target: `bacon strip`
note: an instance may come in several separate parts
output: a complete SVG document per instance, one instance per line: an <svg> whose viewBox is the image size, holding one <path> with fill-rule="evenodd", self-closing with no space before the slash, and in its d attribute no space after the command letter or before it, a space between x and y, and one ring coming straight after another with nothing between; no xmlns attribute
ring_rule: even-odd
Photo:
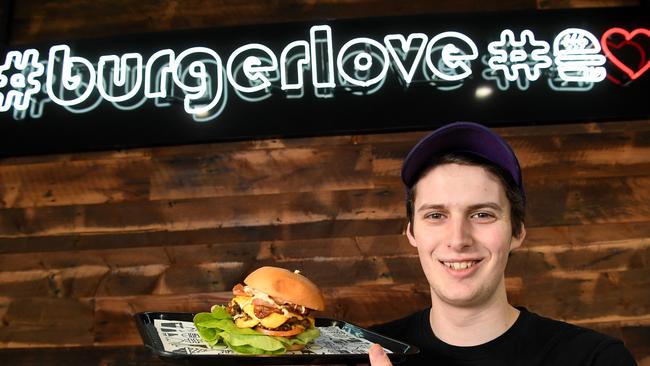
<svg viewBox="0 0 650 366"><path fill-rule="evenodd" d="M233 287L232 291L235 296L244 296L248 295L245 291L244 286L241 284L237 284Z"/></svg>
<svg viewBox="0 0 650 366"><path fill-rule="evenodd" d="M277 313L282 314L281 310L277 308L273 308L265 306L255 305L254 308L254 312L255 316L259 319L262 319L268 316L272 313Z"/></svg>
<svg viewBox="0 0 650 366"><path fill-rule="evenodd" d="M282 310L276 305L263 300L258 298L253 299L254 310L255 316L261 319L266 317L273 313L283 314Z"/></svg>

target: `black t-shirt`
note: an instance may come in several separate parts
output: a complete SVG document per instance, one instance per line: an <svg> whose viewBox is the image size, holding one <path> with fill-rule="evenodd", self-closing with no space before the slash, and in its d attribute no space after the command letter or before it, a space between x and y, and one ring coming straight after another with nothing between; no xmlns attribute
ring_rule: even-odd
<svg viewBox="0 0 650 366"><path fill-rule="evenodd" d="M446 366L467 365L477 366L500 365L519 365L524 366L547 365L569 366L588 365L598 366L609 365L636 365L634 358L621 341L589 329L563 322L546 318L530 312L522 307L518 307L520 314L515 323L503 334L495 339L481 345L465 347L449 345L437 338L432 331L429 320L430 309L421 310L405 318L371 327L371 330L392 338L417 346L420 350L420 355L401 365L442 365Z"/></svg>

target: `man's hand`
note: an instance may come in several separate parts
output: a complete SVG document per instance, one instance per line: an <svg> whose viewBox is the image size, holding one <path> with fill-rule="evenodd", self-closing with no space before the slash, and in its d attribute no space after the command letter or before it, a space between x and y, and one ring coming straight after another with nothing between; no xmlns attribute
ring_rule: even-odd
<svg viewBox="0 0 650 366"><path fill-rule="evenodd" d="M371 366L393 366L389 358L384 351L382 347L377 344L373 344L369 350L369 357Z"/></svg>

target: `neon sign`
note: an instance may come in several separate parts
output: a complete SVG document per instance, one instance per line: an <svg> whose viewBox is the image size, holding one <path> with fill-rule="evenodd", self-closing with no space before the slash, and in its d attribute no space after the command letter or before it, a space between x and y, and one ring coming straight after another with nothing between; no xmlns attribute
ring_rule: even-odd
<svg viewBox="0 0 650 366"><path fill-rule="evenodd" d="M633 80L638 78L650 68L650 60L647 56L647 51L633 40L639 35L650 38L650 29L639 28L629 32L624 29L616 27L608 30L602 35L601 42L606 57ZM640 58L637 67L627 65L612 52L612 50L619 49L629 45L638 50ZM616 35L619 39L618 42L614 39Z"/></svg>
<svg viewBox="0 0 650 366"><path fill-rule="evenodd" d="M25 110L29 105L32 96L40 91L41 83L37 79L43 72L44 66L38 62L38 51L30 49L22 53L16 51L12 51L7 54L4 63L0 68L0 88L9 86L13 89L5 94L0 93L0 112L4 112L13 107L18 110ZM34 70L26 76L21 73L15 73L9 78L3 73L12 66L20 70Z"/></svg>
<svg viewBox="0 0 650 366"><path fill-rule="evenodd" d="M325 24L289 23L109 36L98 39L78 39L56 44L26 46L0 54L0 157L227 141L428 130L452 120L476 120L491 126L574 123L587 120L612 121L650 118L650 104L646 103L650 84L650 25L647 14L634 7L598 9L573 9L533 12L421 15L329 21Z"/></svg>
<svg viewBox="0 0 650 366"><path fill-rule="evenodd" d="M606 61L605 56L600 54L601 50L600 43L594 35L581 29L573 28L562 31L556 38L553 44L553 53L558 72L561 80L565 81L586 82L601 82L606 76L606 71L603 66Z"/></svg>
<svg viewBox="0 0 650 366"><path fill-rule="evenodd" d="M278 88L286 93L287 98L303 97L306 84L304 74L310 72L315 95L320 98L332 98L334 88L342 87L354 93L368 96L381 88L391 67L405 88L417 83L428 82L442 90L452 90L460 87L465 79L479 77L494 83L503 91L513 82L521 91L540 78L545 70L549 73L549 84L553 90L586 90L608 77L604 66L607 58L633 80L638 79L650 68L650 60L641 48L642 64L636 67L626 65L611 50L633 43L632 38L640 35L650 37L650 30L643 28L628 31L621 28L608 29L600 39L585 29L569 28L558 33L551 43L537 38L531 29L524 29L517 33L510 29L502 30L498 39L490 41L483 53L470 37L457 31L444 31L430 38L425 33L387 34L380 41L369 37L351 38L334 53L333 30L329 25L319 25L309 28L309 40L294 40L281 49L279 59L274 50L261 43L249 43L235 49L225 60L225 68L221 57L215 50L205 47L190 47L178 54L172 49L158 50L146 59L139 53L101 55L96 62L72 53L70 46L63 44L50 47L46 61L39 61L39 50L10 51L0 67L0 112L32 110L32 117L42 115L42 103L51 102L76 113L85 113L104 99L121 109L137 108L148 99L155 99L158 106L162 106L169 97L182 98L184 109L198 121L213 119L224 109L229 86L241 99L253 102L269 98L271 89ZM488 68L478 75L474 75L472 63L482 61ZM47 97L37 101L35 95L45 92ZM96 88L100 96L90 99ZM422 77L416 78L420 66Z"/></svg>

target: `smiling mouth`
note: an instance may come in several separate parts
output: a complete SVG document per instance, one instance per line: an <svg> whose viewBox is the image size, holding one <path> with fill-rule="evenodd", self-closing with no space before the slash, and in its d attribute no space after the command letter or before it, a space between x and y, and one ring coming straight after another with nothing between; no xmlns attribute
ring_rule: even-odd
<svg viewBox="0 0 650 366"><path fill-rule="evenodd" d="M471 261L451 262L445 262L441 261L442 264L451 269L456 270L463 270L468 269L472 267L479 262L478 260L475 260Z"/></svg>

